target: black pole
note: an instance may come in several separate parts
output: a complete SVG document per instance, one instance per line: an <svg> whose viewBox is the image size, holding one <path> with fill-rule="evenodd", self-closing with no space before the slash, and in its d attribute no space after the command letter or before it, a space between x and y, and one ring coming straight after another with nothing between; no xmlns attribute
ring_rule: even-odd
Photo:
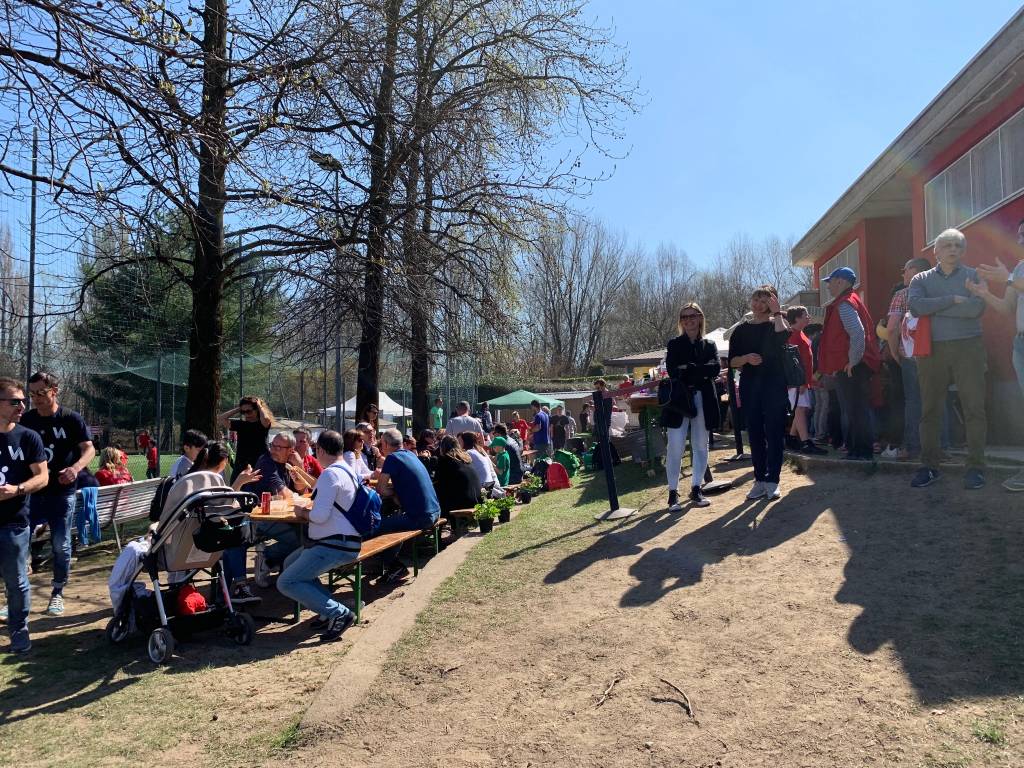
<svg viewBox="0 0 1024 768"><path fill-rule="evenodd" d="M299 413L300 417L300 421L303 425L305 422L305 390L304 386L305 376L305 369L300 369L300 408Z"/></svg>
<svg viewBox="0 0 1024 768"><path fill-rule="evenodd" d="M727 380L729 391L729 402L730 414L733 425L736 453L734 458L738 458L744 454L740 414L738 405L736 401L735 369L730 366L727 371Z"/></svg>
<svg viewBox="0 0 1024 768"><path fill-rule="evenodd" d="M243 366L244 334L244 319L243 288L241 280L239 286L239 370L238 374L239 400L244 397Z"/></svg>
<svg viewBox="0 0 1024 768"><path fill-rule="evenodd" d="M162 417L162 357L158 352L157 364L156 407L155 442L157 450L157 476L160 476L161 429Z"/></svg>
<svg viewBox="0 0 1024 768"><path fill-rule="evenodd" d="M598 427L598 436L607 486L610 509L613 513L619 509L619 503L612 464L612 458L610 444L610 413L611 403L610 399L606 402L602 392L600 390L592 392L595 406L595 427Z"/></svg>
<svg viewBox="0 0 1024 768"><path fill-rule="evenodd" d="M27 321L26 364L25 381L32 375L34 327L34 308L35 286L37 211L37 184L36 180L38 164L38 128L33 128L32 170L30 216L30 240L28 302Z"/></svg>

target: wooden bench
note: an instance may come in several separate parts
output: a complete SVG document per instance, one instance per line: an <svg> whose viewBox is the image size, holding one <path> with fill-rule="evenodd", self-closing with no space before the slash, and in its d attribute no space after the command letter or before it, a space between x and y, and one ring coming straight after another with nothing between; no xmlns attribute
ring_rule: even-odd
<svg viewBox="0 0 1024 768"><path fill-rule="evenodd" d="M109 527L113 528L119 552L122 547L118 525L142 519L148 519L150 504L161 481L160 477L131 483L98 488L97 513L101 530ZM78 504L82 503L80 491L78 495Z"/></svg>
<svg viewBox="0 0 1024 768"><path fill-rule="evenodd" d="M418 545L420 539L429 539L429 546L435 556L439 552L440 532L446 522L440 517L432 527L416 531L402 531L380 535L362 542L359 555L355 560L329 572L328 579L330 589L339 580L348 581L352 587L354 595L354 609L357 625L361 620L363 571L363 562L371 558L398 547L407 542L413 541L413 560L414 576L417 576L420 568L420 553ZM296 603L295 614L296 623L299 616L299 607Z"/></svg>
<svg viewBox="0 0 1024 768"><path fill-rule="evenodd" d="M468 531L471 526L470 521L475 519L475 508L467 508L465 509L450 510L446 515L451 522L453 534L457 534L461 531Z"/></svg>

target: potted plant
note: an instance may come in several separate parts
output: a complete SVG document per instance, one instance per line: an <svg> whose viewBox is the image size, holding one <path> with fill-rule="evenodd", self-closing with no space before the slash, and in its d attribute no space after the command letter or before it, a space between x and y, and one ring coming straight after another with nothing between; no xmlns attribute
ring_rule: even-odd
<svg viewBox="0 0 1024 768"><path fill-rule="evenodd" d="M515 503L515 497L511 495L505 495L507 496L495 500L494 503L497 507L499 511L498 518L499 523L506 523L510 522L511 510Z"/></svg>
<svg viewBox="0 0 1024 768"><path fill-rule="evenodd" d="M538 494L542 486L541 480L538 476L531 476L523 481L518 491L519 500L524 504L529 504L533 496Z"/></svg>
<svg viewBox="0 0 1024 768"><path fill-rule="evenodd" d="M481 533L485 534L491 532L494 524L494 519L499 515L499 509L493 500L489 500L476 505L474 509L474 516L479 526Z"/></svg>

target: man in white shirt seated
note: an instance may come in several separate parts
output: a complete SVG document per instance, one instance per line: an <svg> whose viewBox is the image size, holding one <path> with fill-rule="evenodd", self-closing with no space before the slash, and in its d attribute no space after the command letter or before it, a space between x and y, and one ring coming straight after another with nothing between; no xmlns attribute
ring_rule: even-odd
<svg viewBox="0 0 1024 768"><path fill-rule="evenodd" d="M457 415L449 420L446 426L446 434L456 437L464 432L474 432L483 435L484 433L482 426L478 420L469 415L470 409L470 404L466 401L462 401L457 404L456 411Z"/></svg>
<svg viewBox="0 0 1024 768"><path fill-rule="evenodd" d="M354 560L359 556L362 538L341 510L350 509L354 503L358 480L344 461L342 436L332 429L321 432L316 442L316 459L325 468L315 484L312 510L295 509L296 516L309 521L306 545L289 555L277 583L279 592L319 614L319 620L312 623L315 629L325 629L320 638L325 642L339 638L355 621L355 613L333 598L331 591L320 582L320 575Z"/></svg>

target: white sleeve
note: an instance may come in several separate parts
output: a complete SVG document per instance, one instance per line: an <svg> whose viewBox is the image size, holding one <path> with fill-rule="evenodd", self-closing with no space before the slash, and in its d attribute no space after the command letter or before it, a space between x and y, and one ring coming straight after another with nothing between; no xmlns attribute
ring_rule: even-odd
<svg viewBox="0 0 1024 768"><path fill-rule="evenodd" d="M341 477L343 470L333 467L324 468L315 485L313 505L309 515L309 521L321 525L326 524L335 512L334 502L338 499L340 487L343 482ZM354 492L350 492L350 503Z"/></svg>

